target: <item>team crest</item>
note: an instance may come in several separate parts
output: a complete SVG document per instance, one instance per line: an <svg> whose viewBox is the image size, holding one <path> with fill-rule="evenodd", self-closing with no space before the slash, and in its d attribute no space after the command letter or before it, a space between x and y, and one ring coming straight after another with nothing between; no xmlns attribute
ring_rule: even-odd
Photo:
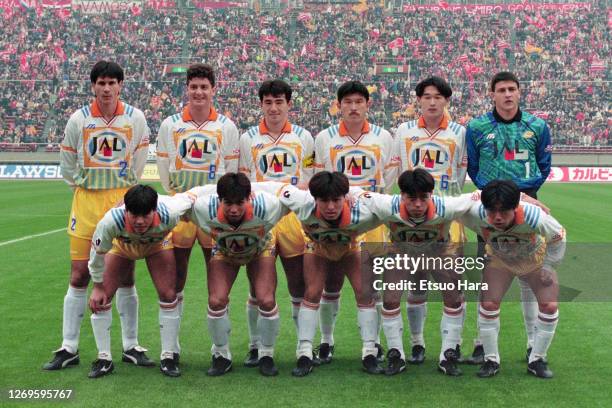
<svg viewBox="0 0 612 408"><path fill-rule="evenodd" d="M525 131L523 134L523 138L525 139L529 139L533 137L535 135L533 131Z"/></svg>
<svg viewBox="0 0 612 408"><path fill-rule="evenodd" d="M106 168L121 168L121 162L125 162L129 161L129 147L132 135L131 128L117 128L112 127L108 128L89 128L83 129L84 147L84 167L89 168L103 167Z"/></svg>

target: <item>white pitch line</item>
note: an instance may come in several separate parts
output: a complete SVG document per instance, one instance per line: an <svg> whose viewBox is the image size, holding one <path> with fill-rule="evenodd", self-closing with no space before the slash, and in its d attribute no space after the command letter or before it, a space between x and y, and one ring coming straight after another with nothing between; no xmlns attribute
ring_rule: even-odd
<svg viewBox="0 0 612 408"><path fill-rule="evenodd" d="M0 242L0 247L14 243L19 242L30 239L42 236L50 235L51 234L66 230L66 227L58 229L49 231L37 234L30 235L8 241Z"/></svg>

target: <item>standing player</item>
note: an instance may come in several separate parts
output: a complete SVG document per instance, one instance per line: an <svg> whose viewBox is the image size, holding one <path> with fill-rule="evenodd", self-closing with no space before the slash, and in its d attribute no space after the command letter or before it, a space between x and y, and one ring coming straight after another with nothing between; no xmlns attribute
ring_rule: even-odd
<svg viewBox="0 0 612 408"><path fill-rule="evenodd" d="M531 351L528 356L528 372L540 378L550 378L554 375L548 367L546 356L555 332L559 315L558 308L559 286L555 268L562 260L565 250L565 230L556 220L538 207L520 202L520 190L514 182L507 180L494 180L485 186L481 195L482 205L473 207L462 219L465 225L482 235L486 243L486 250L490 258L484 269L482 282L488 284L488 290L482 290L479 312L479 331L484 350L484 361L477 375L481 377L492 377L499 371L500 358L498 348L498 338L500 326L500 305L503 297L515 276L521 277L535 293L538 309Z"/></svg>
<svg viewBox="0 0 612 408"><path fill-rule="evenodd" d="M92 365L89 377L96 378L109 374L114 370L110 348L111 339L110 332L112 321L111 301L117 290L122 274L134 269L135 259L145 259L159 297L159 317L161 340L160 370L165 375L172 377L180 376L177 358L178 349L176 348L180 319L176 289L176 267L171 240L171 231L179 221L180 217L190 210L196 200L196 191L175 195L174 197L162 196L158 198L157 192L149 186L137 185L129 189L125 195L123 205L109 210L99 223L93 236L89 267L94 286L90 299L91 321L98 350L98 357ZM204 193L204 188L200 188L199 192Z"/></svg>
<svg viewBox="0 0 612 408"><path fill-rule="evenodd" d="M444 79L433 76L418 83L415 90L421 113L419 119L401 124L396 133L396 153L400 159L400 172L419 168L428 171L435 179L434 193L438 196L457 196L461 194L466 176L467 157L465 147L465 127L448 120L445 114L453 91ZM407 312L410 327L412 347L411 356L408 361L413 364L421 364L425 357L425 346L423 332L427 311L426 292L410 291L408 295ZM460 244L454 247L459 251L465 238L462 226L454 221L451 226L450 236L452 243Z"/></svg>
<svg viewBox="0 0 612 408"><path fill-rule="evenodd" d="M86 294L90 277L87 265L90 253L91 239L97 224L107 211L122 199L127 189L137 183L143 171L148 152L149 130L143 112L119 100L124 78L123 69L115 62L98 61L89 73L95 99L91 105L87 105L75 112L67 123L60 153L60 165L63 177L74 191L71 213L68 228L70 239L71 273L69 288L64 300L63 313L63 342L53 359L42 367L47 370L55 370L79 363L78 347L80 328L87 301ZM145 354L137 339L138 325L138 299L132 272L123 277L117 292L117 307L121 319L124 361L139 365L150 366L154 364Z"/></svg>
<svg viewBox="0 0 612 408"><path fill-rule="evenodd" d="M162 184L169 195L184 192L196 186L216 183L224 173L237 171L239 158L238 149L239 136L237 128L231 120L217 112L213 105L213 99L216 89L215 75L211 66L205 64L198 63L188 66L186 82L186 91L188 103L181 112L166 118L161 124L157 141L157 163ZM177 291L181 316L183 308L183 292L187 277L189 257L196 238L202 248L207 267L210 260L212 244L210 237L197 228L193 222L181 221L173 232L174 251L177 264Z"/></svg>
<svg viewBox="0 0 612 408"><path fill-rule="evenodd" d="M315 139L315 171L337 171L346 175L351 185L373 191L383 192L390 188L397 176L397 159L393 151L393 139L389 132L378 126L368 123L367 116L371 102L368 89L359 81L348 81L341 85L336 93L341 113L341 122L320 132ZM319 351L319 357L322 363L330 362L334 346L333 331L338 311L340 292L344 278L342 274L331 272L328 276L320 311L320 319L322 339ZM384 226L379 228L368 232L365 238L365 242L385 242ZM383 357L382 348L378 343L379 359Z"/></svg>
<svg viewBox="0 0 612 408"><path fill-rule="evenodd" d="M466 135L468 162L468 174L478 188L483 189L491 180L504 179L514 180L521 191L537 199L537 192L550 173L552 144L549 128L543 120L526 112L521 111L519 107L520 97L520 85L516 76L509 72L499 72L491 79L490 95L494 104L494 110L478 117L469 122ZM524 279L519 279L523 312L527 335L527 355L533 347L536 321L538 312L535 296L528 283ZM472 358L473 363L483 363L483 347L477 343ZM479 242L483 243L483 238L479 236Z"/></svg>
<svg viewBox="0 0 612 408"><path fill-rule="evenodd" d="M258 126L253 127L240 137L240 171L246 174L252 182L272 181L295 184L308 182L312 175L313 167L312 161L314 141L309 131L288 122L288 115L292 105L292 88L284 81L278 79L265 81L259 88L259 96L263 117ZM303 299L304 289L303 266L304 239L300 223L294 213L288 213L272 231L285 273L292 304L292 316L296 325L300 305ZM259 314L256 300L252 289L247 305L247 313L249 333L249 351L245 365L250 367L257 366L259 334L255 331Z"/></svg>
<svg viewBox="0 0 612 408"><path fill-rule="evenodd" d="M265 376L274 376L279 373L273 361L274 347L280 324L278 308L275 300L276 280L274 236L270 232L287 212L275 196L265 193L251 193L251 185L246 175L239 173L227 173L219 179L217 186L217 195L210 195L199 198L194 207L192 219L198 226L211 235L216 244L207 275L208 299L208 329L213 341L212 352L212 366L208 371L209 376L220 376L232 369L232 358L229 345L229 335L231 328L228 310L230 292L241 265L246 265L248 278L257 300L259 314L256 329L261 336L258 352L260 373Z"/></svg>

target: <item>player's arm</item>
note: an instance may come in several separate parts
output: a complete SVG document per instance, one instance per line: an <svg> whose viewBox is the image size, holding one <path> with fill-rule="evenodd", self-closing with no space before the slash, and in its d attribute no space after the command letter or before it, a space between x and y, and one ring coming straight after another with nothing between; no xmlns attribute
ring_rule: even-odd
<svg viewBox="0 0 612 408"><path fill-rule="evenodd" d="M246 175L251 180L251 171L253 164L253 160L251 155L252 139L248 132L244 132L240 137L239 144L239 163L238 170Z"/></svg>
<svg viewBox="0 0 612 408"><path fill-rule="evenodd" d="M305 220L310 216L315 207L315 200L312 196L309 191L300 189L290 184L285 184L280 188L278 196L281 203L283 205L295 213L300 220Z"/></svg>
<svg viewBox="0 0 612 408"><path fill-rule="evenodd" d="M390 192L399 175L400 160L399 156L399 152L397 149L397 141L386 131L384 131L383 156L387 158L387 160L384 164L383 173L383 177L385 185L385 192Z"/></svg>
<svg viewBox="0 0 612 408"><path fill-rule="evenodd" d="M115 237L119 235L120 230L111 210L109 210L98 224L92 238L92 244L88 263L88 267L93 283L93 289L89 301L90 310L95 313L109 302L104 291L103 284L103 276L105 265L104 259L106 254L112 247L112 242Z"/></svg>
<svg viewBox="0 0 612 408"><path fill-rule="evenodd" d="M329 162L328 138L327 132L323 131L317 135L314 141L314 156L315 154L313 172L316 173L327 169L331 169L331 165Z"/></svg>
<svg viewBox="0 0 612 408"><path fill-rule="evenodd" d="M240 146L239 148L240 139L238 130L236 126L232 121L228 120L224 125L222 130L223 134L222 147L223 160L225 161L225 168L226 172L238 172L238 164L240 156Z"/></svg>
<svg viewBox="0 0 612 408"><path fill-rule="evenodd" d="M468 158L467 154L466 137L466 131L464 127L461 127L460 136L458 141L459 145L458 153L455 161L457 182L461 190L463 189L465 183L467 172Z"/></svg>
<svg viewBox="0 0 612 408"><path fill-rule="evenodd" d="M555 218L542 212L537 227L538 232L546 239L546 252L540 276L542 283L550 285L553 281L553 275L556 268L562 261L565 253L566 245L566 234L565 230L558 222Z"/></svg>
<svg viewBox="0 0 612 408"><path fill-rule="evenodd" d="M211 229L210 224L211 220L215 218L218 207L218 197L215 195L204 195L197 198L190 214L190 219L201 229L206 233L210 235Z"/></svg>
<svg viewBox="0 0 612 408"><path fill-rule="evenodd" d="M536 160L542 176L540 183L534 187L538 188L545 182L549 175L551 170L552 154L552 148L550 131L548 125L544 123L544 127L541 134L539 135L538 142L536 149Z"/></svg>
<svg viewBox="0 0 612 408"><path fill-rule="evenodd" d="M477 136L475 131L468 125L466 132L466 139L467 161L467 172L474 183L476 185L477 176L479 171L479 152L478 147L475 140ZM482 188L484 186L477 186L478 188Z"/></svg>
<svg viewBox="0 0 612 408"><path fill-rule="evenodd" d="M265 228L266 232L272 229L290 210L280 202L279 198L274 195L266 193L263 193L263 205L265 206L264 219L266 226Z"/></svg>
<svg viewBox="0 0 612 408"><path fill-rule="evenodd" d="M156 160L161 183L165 191L169 193L173 192L170 187L169 172L170 166L170 162L167 143L170 138L170 124L167 118L161 124L158 132Z"/></svg>
<svg viewBox="0 0 612 408"><path fill-rule="evenodd" d="M399 213L399 206L402 205L399 195L394 196L386 194L375 193L375 192L364 191L364 192L360 194L358 198L361 203L365 205L374 216L383 221L394 214L394 207Z"/></svg>
<svg viewBox="0 0 612 408"><path fill-rule="evenodd" d="M302 141L303 150L302 169L302 173L301 177L300 182L305 183L309 182L314 174L315 170L314 140L310 132L306 130L304 130L301 137Z"/></svg>
<svg viewBox="0 0 612 408"><path fill-rule="evenodd" d="M135 175L138 180L141 178L145 167L148 155L148 148L149 144L150 130L143 113L139 110L135 110L135 114L136 118L134 126L134 134L136 142L136 145L134 153L132 167Z"/></svg>
<svg viewBox="0 0 612 408"><path fill-rule="evenodd" d="M60 147L60 167L62 175L67 184L72 188L76 188L74 180L77 171L78 149L78 143L80 138L81 130L79 124L74 115L69 119L64 132L64 138Z"/></svg>
<svg viewBox="0 0 612 408"><path fill-rule="evenodd" d="M442 214L438 214L445 219L451 221L455 221L459 220L474 207L479 207L481 203L480 198L480 190L474 192L465 194L455 197L450 196L442 197L436 197L442 202L444 209Z"/></svg>

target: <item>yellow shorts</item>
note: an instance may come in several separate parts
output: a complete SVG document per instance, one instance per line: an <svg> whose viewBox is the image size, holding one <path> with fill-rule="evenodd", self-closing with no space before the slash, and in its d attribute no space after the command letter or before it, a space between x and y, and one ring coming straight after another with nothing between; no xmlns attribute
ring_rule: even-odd
<svg viewBox="0 0 612 408"><path fill-rule="evenodd" d="M389 232L388 228L384 225L380 225L380 226L369 231L363 234L363 241L367 243L380 243L389 242Z"/></svg>
<svg viewBox="0 0 612 408"><path fill-rule="evenodd" d="M337 244L329 243L321 244L321 243L313 241L304 233L304 239L305 243L304 252L306 254L314 254L325 258L331 261L338 261L351 252L359 252L361 249L361 243L363 240L364 235L362 234L349 244L335 243Z"/></svg>
<svg viewBox="0 0 612 408"><path fill-rule="evenodd" d="M463 224L460 223L454 220L451 224L449 232L450 237L450 241L453 243L462 243L467 242L467 238L465 232Z"/></svg>
<svg viewBox="0 0 612 408"><path fill-rule="evenodd" d="M264 247L260 249L255 253L242 255L232 254L226 254L216 246L212 248L212 260L219 260L234 265L245 265L259 257L276 257L276 242L273 234L270 234L271 236L270 240L266 243Z"/></svg>
<svg viewBox="0 0 612 408"><path fill-rule="evenodd" d="M215 247L211 237L199 228L192 222L180 221L172 232L173 246L179 248L192 248L197 237L197 239L201 247L209 249Z"/></svg>
<svg viewBox="0 0 612 408"><path fill-rule="evenodd" d="M284 258L289 258L303 255L305 246L304 235L301 224L294 212L291 212L282 218L278 224L271 230L271 233L274 237L276 244L277 253Z"/></svg>
<svg viewBox="0 0 612 408"><path fill-rule="evenodd" d="M101 190L89 190L77 187L74 193L67 231L70 238L70 252L71 260L85 260L89 259L91 240L98 222L102 219L106 212L121 202L128 188Z"/></svg>
<svg viewBox="0 0 612 408"><path fill-rule="evenodd" d="M164 250L173 250L172 237L170 232L163 240L152 244L128 243L122 242L116 239L113 240L113 246L109 252L118 256L135 261L136 260L146 258L154 254Z"/></svg>
<svg viewBox="0 0 612 408"><path fill-rule="evenodd" d="M529 256L525 257L516 256L511 258L504 258L496 254L492 249L488 243L485 248L487 255L491 256L488 265L486 266L498 270L502 270L516 276L523 276L541 269L543 265L543 261L545 257L546 249L546 245L543 241L537 251Z"/></svg>

